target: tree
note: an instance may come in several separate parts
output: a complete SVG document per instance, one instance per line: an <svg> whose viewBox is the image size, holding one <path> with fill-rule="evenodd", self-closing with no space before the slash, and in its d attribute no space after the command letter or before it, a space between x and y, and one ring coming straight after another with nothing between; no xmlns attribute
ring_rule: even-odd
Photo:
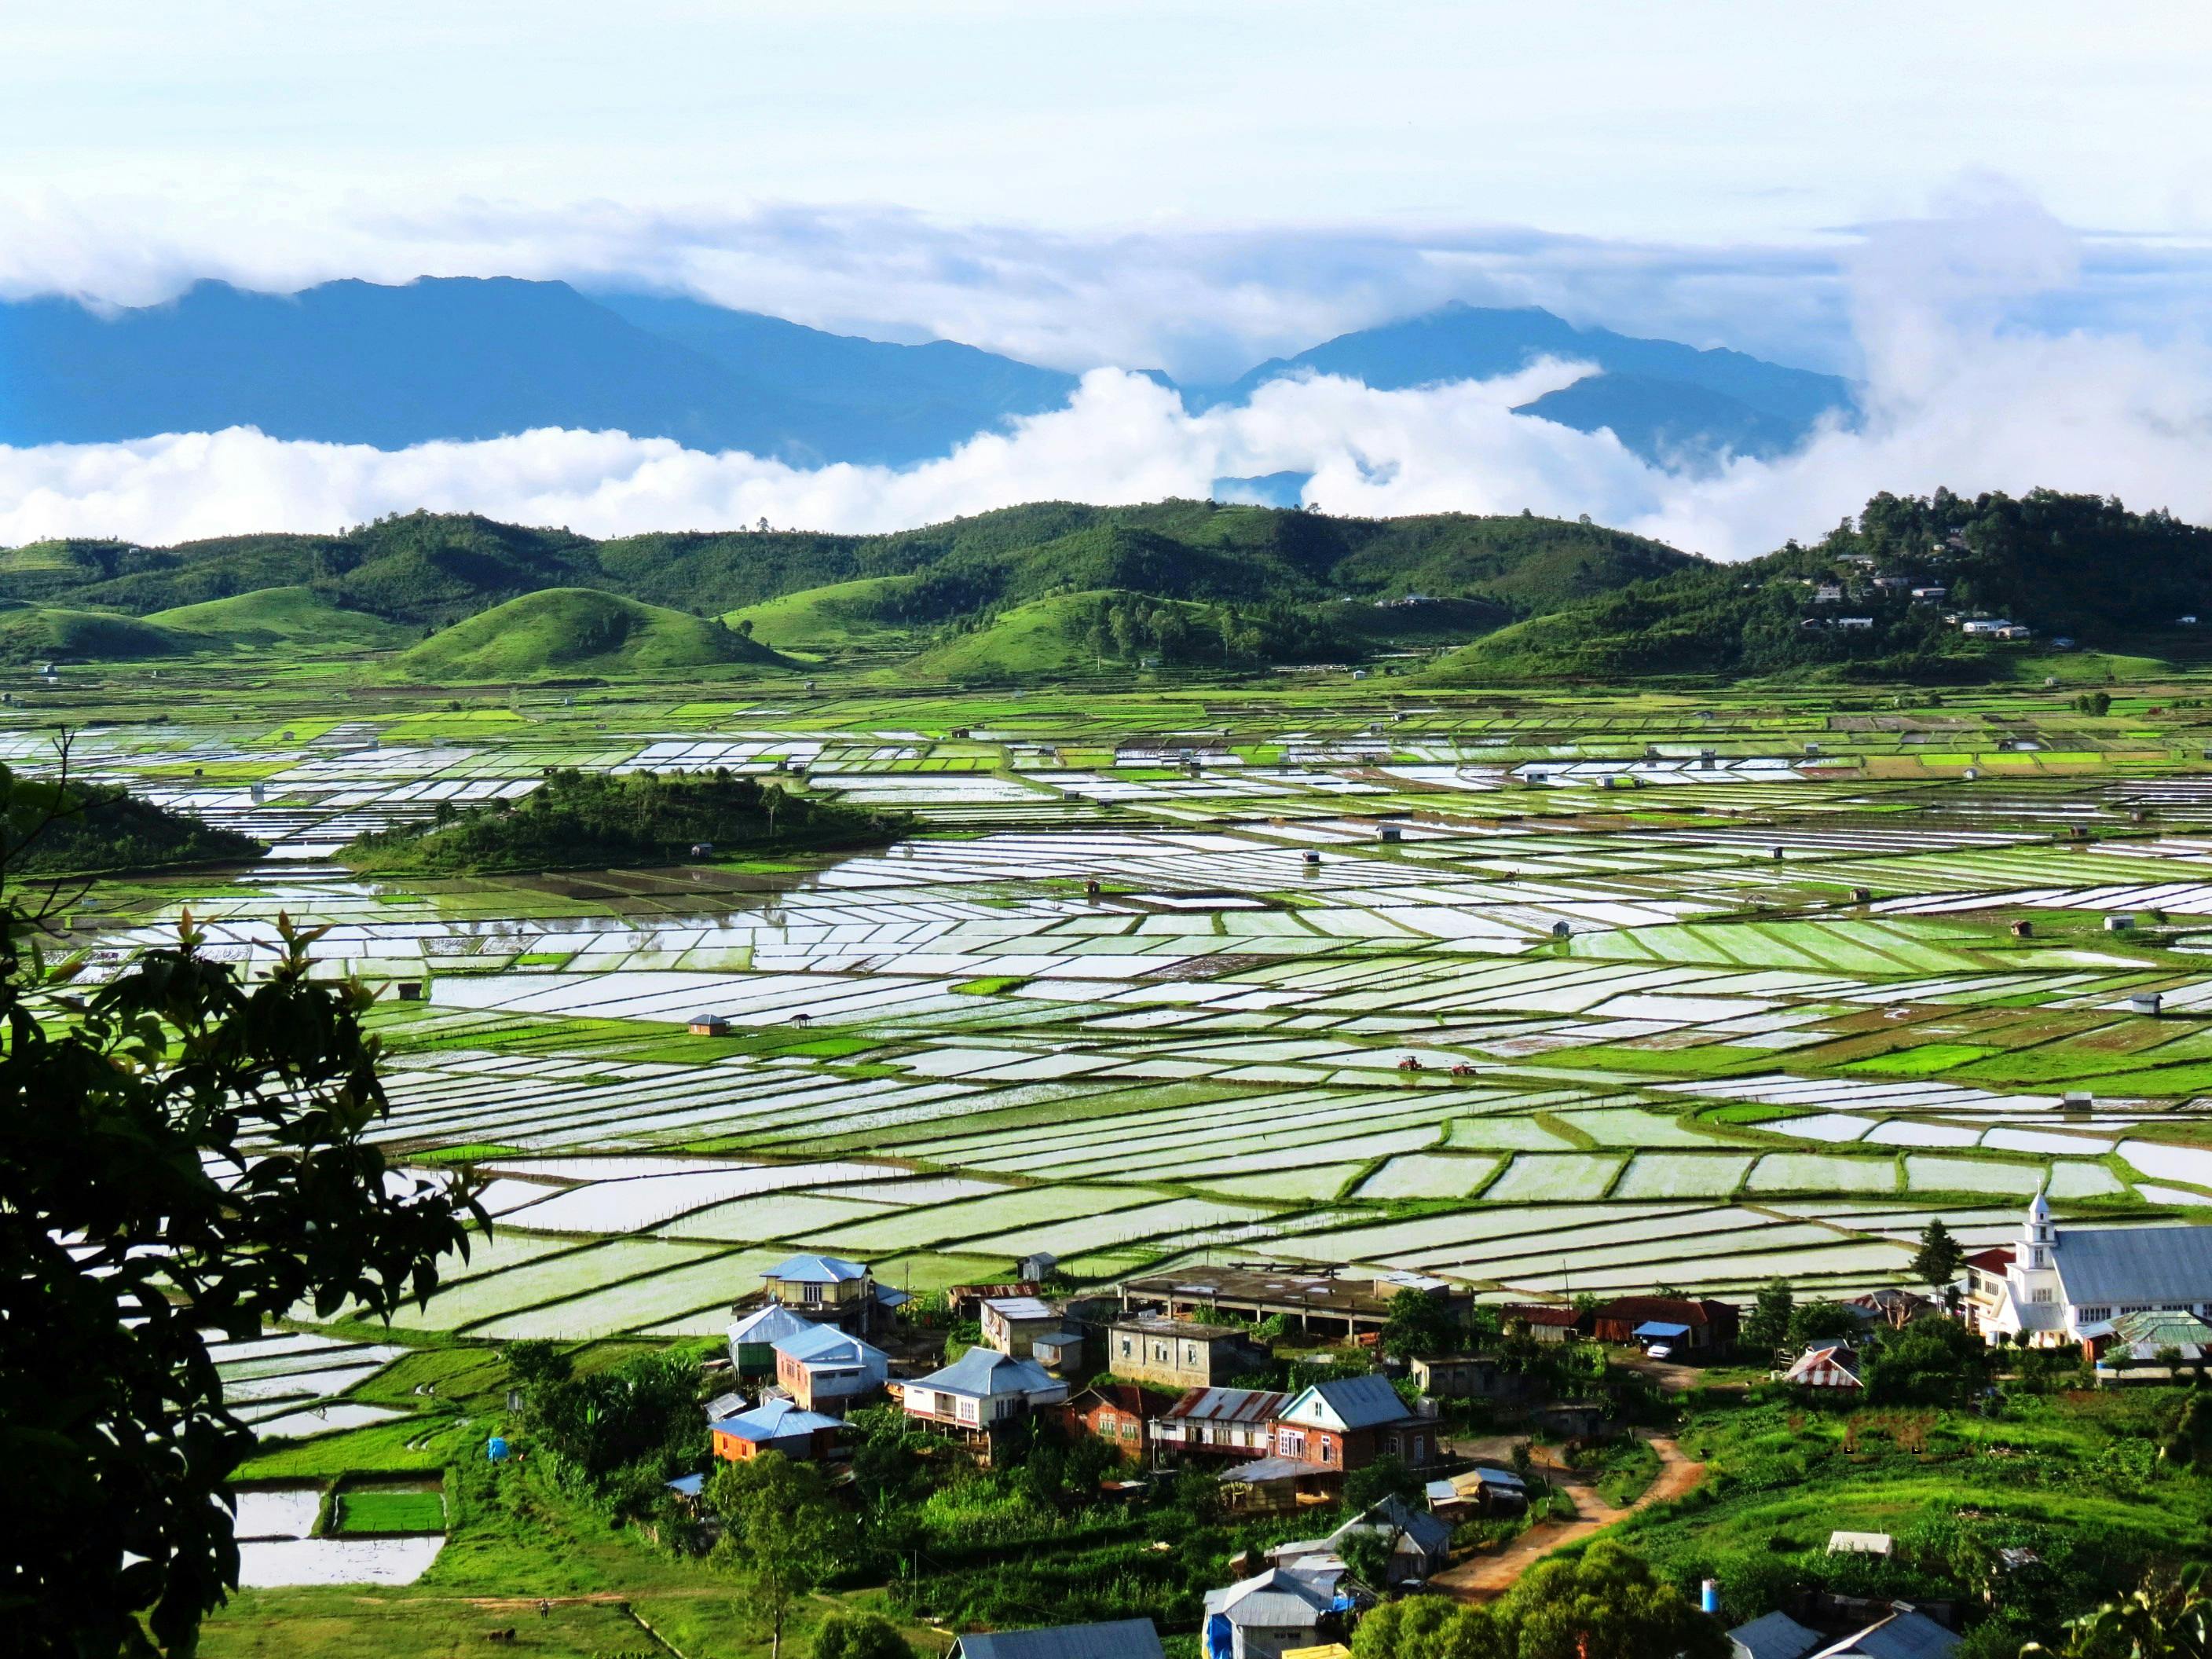
<svg viewBox="0 0 2212 1659"><path fill-rule="evenodd" d="M1789 1343L1796 1307L1793 1291L1786 1280L1778 1278L1766 1281L1756 1293L1753 1308L1742 1324L1741 1339L1747 1350L1776 1358Z"/></svg>
<svg viewBox="0 0 2212 1659"><path fill-rule="evenodd" d="M1671 1584L1658 1581L1645 1561L1602 1538L1578 1559L1554 1559L1535 1566L1505 1600L1502 1611L1517 1628L1517 1659L1645 1659L1653 1655L1674 1656L1675 1659L1726 1659L1729 1642L1718 1622L1705 1617Z"/></svg>
<svg viewBox="0 0 2212 1659"><path fill-rule="evenodd" d="M903 1635L881 1615L864 1610L833 1613L817 1627L811 1647L812 1659L915 1659L915 1650Z"/></svg>
<svg viewBox="0 0 2212 1659"><path fill-rule="evenodd" d="M1343 1492L1345 1506L1349 1512L1359 1514L1393 1496L1409 1504L1419 1504L1424 1494L1424 1484L1418 1474L1396 1455L1385 1453L1346 1475Z"/></svg>
<svg viewBox="0 0 2212 1659"><path fill-rule="evenodd" d="M1863 1376L1869 1403L1950 1404L1960 1401L1987 1380L1988 1351L1982 1340L1956 1321L1930 1318L1885 1335L1867 1360Z"/></svg>
<svg viewBox="0 0 2212 1659"><path fill-rule="evenodd" d="M1791 1349L1800 1352L1820 1342L1838 1340L1856 1340L1864 1334L1867 1323L1854 1309L1835 1302L1812 1302L1796 1307L1791 1316L1787 1341Z"/></svg>
<svg viewBox="0 0 2212 1659"><path fill-rule="evenodd" d="M1966 1253L1939 1218L1932 1219L1922 1233L1920 1247L1911 1264L1916 1277L1938 1292L1954 1283L1965 1265Z"/></svg>
<svg viewBox="0 0 2212 1659"><path fill-rule="evenodd" d="M1395 1358L1431 1358L1454 1352L1462 1339L1462 1330L1445 1301L1413 1288L1396 1291L1389 1304L1387 1318L1379 1337L1383 1352Z"/></svg>
<svg viewBox="0 0 2212 1659"><path fill-rule="evenodd" d="M1351 1576L1360 1584L1379 1594L1388 1588L1397 1528L1386 1525L1358 1529L1344 1536L1339 1553Z"/></svg>
<svg viewBox="0 0 2212 1659"><path fill-rule="evenodd" d="M707 1505L723 1520L725 1530L710 1559L739 1584L752 1614L768 1627L771 1639L770 1659L780 1659L781 1641L791 1609L831 1569L848 1540L849 1526L830 1501L820 1470L769 1451L744 1461L720 1464L706 1489Z"/></svg>
<svg viewBox="0 0 2212 1659"><path fill-rule="evenodd" d="M483 1212L458 1185L396 1177L366 1134L386 1111L375 1042L360 1025L373 995L356 980L309 979L309 949L320 933L279 918L280 959L252 985L201 953L203 937L185 916L175 946L150 951L88 994L70 993L76 963L49 969L35 941L42 915L0 900L0 1464L10 1471L15 1508L1 1552L9 1623L20 1653L85 1656L191 1650L201 1620L239 1577L228 1480L255 1437L230 1409L206 1346L210 1334L246 1337L304 1304L327 1316L351 1307L379 1318L435 1289L440 1258L466 1248L466 1218ZM5 787L7 818L52 786L10 778Z"/></svg>

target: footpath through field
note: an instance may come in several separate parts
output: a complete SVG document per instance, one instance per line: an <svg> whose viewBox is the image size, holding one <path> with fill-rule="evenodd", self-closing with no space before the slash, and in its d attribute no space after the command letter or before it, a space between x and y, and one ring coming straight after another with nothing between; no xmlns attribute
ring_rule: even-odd
<svg viewBox="0 0 2212 1659"><path fill-rule="evenodd" d="M1527 1570L1555 1549L1588 1539L1634 1511L1682 1496L1694 1487L1705 1471L1704 1464L1686 1459L1672 1437L1650 1437L1649 1443L1662 1461L1661 1470L1647 1490L1626 1508L1612 1506L1601 1498L1588 1477L1574 1470L1546 1470L1547 1478L1576 1504L1577 1518L1570 1522L1549 1521L1535 1524L1497 1554L1481 1554L1430 1578L1431 1586L1463 1601L1486 1601L1509 1591Z"/></svg>

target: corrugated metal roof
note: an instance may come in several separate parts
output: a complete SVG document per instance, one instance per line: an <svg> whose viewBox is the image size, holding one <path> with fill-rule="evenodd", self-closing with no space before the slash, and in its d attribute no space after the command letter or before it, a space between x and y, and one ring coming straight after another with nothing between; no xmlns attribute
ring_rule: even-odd
<svg viewBox="0 0 2212 1659"><path fill-rule="evenodd" d="M1286 1393L1224 1388L1207 1388L1190 1389L1164 1414L1168 1419L1216 1423L1255 1424L1273 1421L1290 1398Z"/></svg>
<svg viewBox="0 0 2212 1659"><path fill-rule="evenodd" d="M957 1638L953 1651L963 1659L1163 1659L1163 1650L1156 1628L1149 1619L1140 1619L1005 1632L965 1634Z"/></svg>
<svg viewBox="0 0 2212 1659"><path fill-rule="evenodd" d="M1059 1312L1040 1298L1030 1296L986 1298L981 1305L1010 1322L1057 1320L1060 1317Z"/></svg>
<svg viewBox="0 0 2212 1659"><path fill-rule="evenodd" d="M1306 1578L1280 1568L1272 1568L1256 1577L1206 1594L1205 1603L1207 1614L1224 1614L1232 1625L1272 1629L1316 1626L1329 1608L1329 1597Z"/></svg>
<svg viewBox="0 0 2212 1659"><path fill-rule="evenodd" d="M732 1344L771 1344L781 1339L799 1335L814 1328L814 1322L778 1304L770 1304L729 1327L727 1338Z"/></svg>
<svg viewBox="0 0 2212 1659"><path fill-rule="evenodd" d="M881 1370L888 1366L888 1356L876 1347L830 1325L810 1325L805 1332L778 1340L772 1345L778 1352L805 1364L860 1364Z"/></svg>
<svg viewBox="0 0 2212 1659"><path fill-rule="evenodd" d="M1823 1638L1778 1610L1727 1632L1737 1659L1803 1659L1822 1644Z"/></svg>
<svg viewBox="0 0 2212 1659"><path fill-rule="evenodd" d="M844 1259L814 1254L800 1254L762 1273L762 1278L794 1283L837 1283L861 1279L868 1271L863 1265Z"/></svg>
<svg viewBox="0 0 2212 1659"><path fill-rule="evenodd" d="M1959 1646L1960 1637L1911 1607L1901 1607L1890 1617L1850 1638L1823 1650L1815 1659L1937 1659Z"/></svg>
<svg viewBox="0 0 2212 1659"><path fill-rule="evenodd" d="M966 1395L981 1399L1017 1393L1045 1391L1063 1386L1032 1360L1014 1358L991 1349L979 1346L968 1349L956 1362L915 1381L912 1387Z"/></svg>
<svg viewBox="0 0 2212 1659"><path fill-rule="evenodd" d="M1372 1373L1309 1385L1279 1415L1290 1420L1309 1422L1317 1426L1354 1430L1402 1421L1413 1413L1386 1377Z"/></svg>
<svg viewBox="0 0 2212 1659"><path fill-rule="evenodd" d="M2075 1306L2137 1303L2212 1303L2212 1229L2183 1225L2136 1228L2058 1229L2053 1258L2068 1302Z"/></svg>

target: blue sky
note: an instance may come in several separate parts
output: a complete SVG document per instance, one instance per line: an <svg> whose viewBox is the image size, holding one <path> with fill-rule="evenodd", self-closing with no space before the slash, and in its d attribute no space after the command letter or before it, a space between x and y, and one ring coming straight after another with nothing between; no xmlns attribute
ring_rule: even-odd
<svg viewBox="0 0 2212 1659"><path fill-rule="evenodd" d="M2212 234L2212 122L2202 118L2212 24L2201 5L1866 3L1832 9L1703 0L1652 4L1075 4L386 3L349 9L257 0L124 3L11 19L0 62L0 291L60 289L142 301L207 273L280 288L339 275L507 273L684 287L729 302L906 338L946 333L1069 366L1158 363L1201 378L1446 297L1544 304L1589 320L1856 369L1846 277L1869 228L2002 198L2031 204L2074 234L2074 268L2008 303L2042 323L2165 328L2202 296Z"/></svg>

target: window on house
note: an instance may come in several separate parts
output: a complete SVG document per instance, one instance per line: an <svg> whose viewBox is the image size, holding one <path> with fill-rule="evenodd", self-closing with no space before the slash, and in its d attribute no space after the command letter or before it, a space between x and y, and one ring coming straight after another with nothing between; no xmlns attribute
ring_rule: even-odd
<svg viewBox="0 0 2212 1659"><path fill-rule="evenodd" d="M2094 1322L2109 1319L2112 1316L2110 1307L2084 1307L2079 1310L2078 1318L2083 1322Z"/></svg>
<svg viewBox="0 0 2212 1659"><path fill-rule="evenodd" d="M823 1301L823 1288L820 1285L810 1283L802 1286L802 1298L805 1303L811 1305L817 1305Z"/></svg>
<svg viewBox="0 0 2212 1659"><path fill-rule="evenodd" d="M978 1403L975 1399L962 1397L957 1401L957 1415L963 1421L973 1423L978 1420Z"/></svg>
<svg viewBox="0 0 2212 1659"><path fill-rule="evenodd" d="M2054 1291L2049 1287L2038 1287L2033 1291L2031 1300L2036 1304L2051 1304L2055 1298Z"/></svg>
<svg viewBox="0 0 2212 1659"><path fill-rule="evenodd" d="M1320 1438L1318 1444L1318 1454L1321 1461L1328 1462L1332 1456L1332 1444L1328 1437L1324 1436Z"/></svg>
<svg viewBox="0 0 2212 1659"><path fill-rule="evenodd" d="M1386 1444L1388 1452L1392 1455L1398 1455L1401 1450L1400 1437L1394 1432L1387 1437Z"/></svg>
<svg viewBox="0 0 2212 1659"><path fill-rule="evenodd" d="M1126 1358L1133 1353L1133 1340L1129 1337L1124 1336L1120 1339L1120 1353Z"/></svg>
<svg viewBox="0 0 2212 1659"><path fill-rule="evenodd" d="M1279 1433L1278 1446L1279 1455L1293 1457L1303 1457L1304 1450L1304 1437L1303 1433L1285 1429Z"/></svg>

